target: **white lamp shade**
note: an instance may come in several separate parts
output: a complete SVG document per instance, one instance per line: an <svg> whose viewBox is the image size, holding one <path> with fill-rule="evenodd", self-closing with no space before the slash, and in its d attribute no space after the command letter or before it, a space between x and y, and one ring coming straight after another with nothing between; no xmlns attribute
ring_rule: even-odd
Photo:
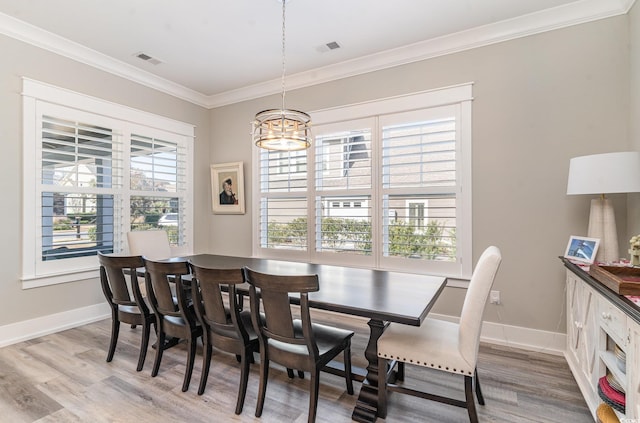
<svg viewBox="0 0 640 423"><path fill-rule="evenodd" d="M625 193L640 192L640 152L617 152L577 157L570 159L570 164L567 191L567 195L588 194Z"/></svg>

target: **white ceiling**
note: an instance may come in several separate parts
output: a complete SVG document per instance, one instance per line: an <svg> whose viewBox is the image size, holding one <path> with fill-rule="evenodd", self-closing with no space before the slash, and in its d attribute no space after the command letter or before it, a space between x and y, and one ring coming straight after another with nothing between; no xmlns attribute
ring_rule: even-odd
<svg viewBox="0 0 640 423"><path fill-rule="evenodd" d="M207 107L213 107L263 95L279 92L282 67L282 4L280 0L99 0L0 0L0 32L131 79ZM286 85L288 89L361 73L583 22L626 13L635 0L286 0ZM134 56L142 52L158 60L161 64L153 65ZM325 45L335 41L342 47L330 51Z"/></svg>

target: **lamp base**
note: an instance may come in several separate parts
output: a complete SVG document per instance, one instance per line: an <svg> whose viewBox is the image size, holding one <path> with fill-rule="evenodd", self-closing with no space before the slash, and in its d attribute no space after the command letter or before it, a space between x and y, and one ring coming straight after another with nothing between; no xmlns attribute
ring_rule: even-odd
<svg viewBox="0 0 640 423"><path fill-rule="evenodd" d="M610 201L604 197L600 199L591 199L591 205L588 232L588 237L601 239L596 257L596 262L613 262L619 260L619 250L614 210Z"/></svg>

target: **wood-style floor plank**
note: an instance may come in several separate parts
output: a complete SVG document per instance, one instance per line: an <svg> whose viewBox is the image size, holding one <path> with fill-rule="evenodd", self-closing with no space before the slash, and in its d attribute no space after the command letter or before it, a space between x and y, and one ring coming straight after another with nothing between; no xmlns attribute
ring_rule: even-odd
<svg viewBox="0 0 640 423"><path fill-rule="evenodd" d="M258 364L252 365L244 411L239 417L234 414L239 374L238 364L234 356L214 352L207 388L203 396L196 395L202 366L201 346L199 348L189 392L180 392L186 361L186 348L182 344L165 351L158 377L150 377L155 351L149 348L144 368L140 373L136 370L141 328L133 329L123 324L113 362L105 362L110 333L110 319L101 321L0 349L0 421L20 423L79 422L264 422L307 422L309 379L289 379L283 369L274 365L271 369L263 415L259 418L254 417L258 379ZM480 422L513 423L579 423L593 420L563 357L483 344L480 351L479 374L487 406L477 406ZM466 410L392 392L389 398L388 418L379 422L417 422L458 423L468 421ZM347 395L343 378L322 372L317 422L326 423L349 422L359 390L359 383L355 384L355 396ZM463 398L461 378L428 369L407 366L406 383L429 391ZM352 347L353 365L366 366L363 353L369 335L366 320L327 313L313 313L316 320L356 331Z"/></svg>

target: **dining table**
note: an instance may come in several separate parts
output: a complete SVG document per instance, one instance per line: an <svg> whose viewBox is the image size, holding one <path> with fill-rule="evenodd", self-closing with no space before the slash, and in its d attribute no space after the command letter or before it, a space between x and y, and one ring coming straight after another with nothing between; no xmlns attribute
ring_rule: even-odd
<svg viewBox="0 0 640 423"><path fill-rule="evenodd" d="M401 272L351 267L340 265L330 265L281 260L208 254L198 254L178 258L189 261L198 266L223 269L247 267L258 272L285 275L298 275L317 274L319 281L319 291L309 293L309 304L312 308L367 318L369 329L369 338L364 354L368 364L362 371L353 370L355 380L362 382L358 398L351 419L360 422L375 422L378 415L378 383L386 377L387 369L378 369L377 342L389 323L420 326L446 286L446 277ZM335 369L336 374L340 374L341 369ZM296 303L296 298L292 296L292 303Z"/></svg>

